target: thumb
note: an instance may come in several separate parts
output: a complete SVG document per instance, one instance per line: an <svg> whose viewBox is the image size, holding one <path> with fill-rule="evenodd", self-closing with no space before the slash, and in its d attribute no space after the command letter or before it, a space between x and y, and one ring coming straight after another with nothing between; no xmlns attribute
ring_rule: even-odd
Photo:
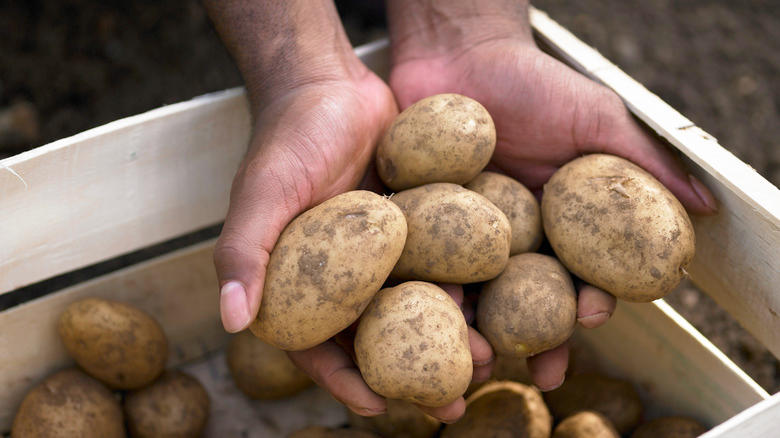
<svg viewBox="0 0 780 438"><path fill-rule="evenodd" d="M260 153L245 159L235 177L231 191L229 208L223 228L214 250L214 262L220 287L220 309L223 326L227 332L238 332L248 327L257 315L261 301L266 271L271 251L284 228L299 212L306 208L311 197L305 195L310 193L304 185L306 180L300 163L286 155L281 148L262 148Z"/></svg>

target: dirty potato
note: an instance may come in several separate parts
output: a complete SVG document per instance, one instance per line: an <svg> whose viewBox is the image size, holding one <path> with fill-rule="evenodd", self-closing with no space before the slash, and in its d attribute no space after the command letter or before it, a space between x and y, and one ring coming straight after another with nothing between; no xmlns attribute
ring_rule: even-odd
<svg viewBox="0 0 780 438"><path fill-rule="evenodd" d="M457 94L440 94L420 100L403 111L394 121L379 144L377 151L377 169L380 177L387 186L397 191L436 182L463 184L471 180L487 165L495 149L496 133L492 119L485 108L473 99Z"/></svg>
<svg viewBox="0 0 780 438"><path fill-rule="evenodd" d="M351 411L348 412L349 423L352 428L372 431L383 437L408 438L432 438L438 431L441 424L438 420L424 413L413 404L402 400L387 399L387 413L372 417L362 417Z"/></svg>
<svg viewBox="0 0 780 438"><path fill-rule="evenodd" d="M11 438L40 437L87 437L104 438L125 437L125 431L121 407L112 393L98 381L76 369L67 369L51 375L35 387L25 396L13 421Z"/></svg>
<svg viewBox="0 0 780 438"><path fill-rule="evenodd" d="M521 358L531 356L558 346L570 337L576 325L577 305L577 297L571 278L565 268L554 257L533 253L525 253L510 257L505 270L496 278L485 284L479 297L476 314L479 330L491 345L497 354Z"/></svg>
<svg viewBox="0 0 780 438"><path fill-rule="evenodd" d="M420 280L460 284L484 281L494 278L505 268L509 254L511 235L511 227L505 214L483 196L454 184L436 183L404 191L396 194L391 198L405 214L408 226L407 240L401 256L393 271L393 277L405 280Z"/></svg>
<svg viewBox="0 0 780 438"><path fill-rule="evenodd" d="M535 251L540 247L543 236L541 213L539 203L532 193L521 183L506 175L486 171L481 173L464 187L486 197L506 215L510 222L512 239L510 249L510 255Z"/></svg>
<svg viewBox="0 0 780 438"><path fill-rule="evenodd" d="M130 389L139 388L150 383L163 372L168 356L168 344L162 329L155 319L141 310L128 304L95 298L88 298L70 304L61 315L58 326L59 334L68 353L74 358L78 365L90 375L115 389Z"/></svg>
<svg viewBox="0 0 780 438"><path fill-rule="evenodd" d="M582 411L566 418L554 429L552 438L621 438L611 421L598 412L592 411ZM666 435L653 435L656 437Z"/></svg>
<svg viewBox="0 0 780 438"><path fill-rule="evenodd" d="M294 432L287 436L290 438L380 438L380 436L368 431L364 430L337 428L329 428L322 426L310 426Z"/></svg>
<svg viewBox="0 0 780 438"><path fill-rule="evenodd" d="M400 399L427 406L444 406L454 401L464 394L471 380L473 368L466 322L462 313L455 301L439 287L431 283L412 281L379 291L360 319L355 339L356 362L365 381L372 390L387 398Z"/></svg>
<svg viewBox="0 0 780 438"><path fill-rule="evenodd" d="M695 420L685 417L662 417L640 425L631 436L631 438L654 438L658 437L673 438L694 438L705 433L707 429Z"/></svg>
<svg viewBox="0 0 780 438"><path fill-rule="evenodd" d="M352 191L337 196L303 213L287 225L271 253L266 275L264 292L258 316L250 328L254 335L276 347L287 351L307 349L323 342L350 325L358 318L388 276L399 257L404 246L407 231L406 222L400 209L386 198L367 191Z"/></svg>
<svg viewBox="0 0 780 438"><path fill-rule="evenodd" d="M574 274L586 281L624 300L636 302L648 302L662 297L672 290L686 274L686 269L693 259L695 247L695 236L691 222L680 202L653 176L627 160L610 155L594 154L571 161L556 172L545 186L542 201L542 214L545 233L560 261Z"/></svg>

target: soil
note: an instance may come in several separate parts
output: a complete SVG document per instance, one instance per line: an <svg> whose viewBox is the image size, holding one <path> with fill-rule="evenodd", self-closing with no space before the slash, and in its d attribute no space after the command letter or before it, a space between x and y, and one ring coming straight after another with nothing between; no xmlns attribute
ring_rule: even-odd
<svg viewBox="0 0 780 438"><path fill-rule="evenodd" d="M198 1L156 2L100 2L87 0L0 2L0 159L114 120L213 91L241 85L241 78ZM780 102L780 2L773 0L730 1L712 0L626 2L621 0L539 0L533 4L545 11L716 138L775 185L780 184L780 126L778 112ZM670 296L668 301L771 394L780 390L780 366L773 356L707 297L688 284ZM382 8L361 1L338 1L351 41L357 46L382 34Z"/></svg>

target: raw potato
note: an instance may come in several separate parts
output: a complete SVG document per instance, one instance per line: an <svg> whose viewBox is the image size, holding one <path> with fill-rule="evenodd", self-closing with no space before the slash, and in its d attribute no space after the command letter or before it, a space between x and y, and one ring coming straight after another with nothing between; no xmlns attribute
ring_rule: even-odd
<svg viewBox="0 0 780 438"><path fill-rule="evenodd" d="M533 253L523 253L510 258L504 271L496 278L485 284L479 297L476 314L479 330L491 345L497 354L523 358L557 347L570 337L576 325L577 305L577 297L571 278L565 268L554 257Z"/></svg>
<svg viewBox="0 0 780 438"><path fill-rule="evenodd" d="M24 398L14 419L11 438L42 437L90 437L103 438L124 437L125 433L121 407L112 393L98 381L75 369L66 369L50 376L31 390Z"/></svg>
<svg viewBox="0 0 780 438"><path fill-rule="evenodd" d="M70 304L60 317L58 330L66 350L87 373L114 389L133 389L142 387L150 383L163 372L168 356L168 345L164 332L156 320L145 312L128 304L94 298L88 298Z"/></svg>
<svg viewBox="0 0 780 438"><path fill-rule="evenodd" d="M177 371L168 371L150 386L129 393L126 397L124 403L124 408L130 433L134 437L152 437L180 438L200 436L208 420L210 404L208 395L198 380L184 373Z"/></svg>
<svg viewBox="0 0 780 438"><path fill-rule="evenodd" d="M391 198L405 214L408 226L408 236L403 252L393 271L393 276L405 280L420 280L450 283L471 283L489 280L501 273L508 261L511 235L511 227L505 214L483 196L454 184L436 183L400 192Z"/></svg>
<svg viewBox="0 0 780 438"><path fill-rule="evenodd" d="M620 438L620 436L615 428L610 421L606 417L599 413L594 411L582 411L564 419L555 429L551 438ZM666 435L654 435L653 438L662 437Z"/></svg>
<svg viewBox="0 0 780 438"><path fill-rule="evenodd" d="M246 330L232 337L226 351L226 360L233 380L238 388L251 399L277 399L291 396L312 385L312 381L307 375L294 365L285 352L264 342Z"/></svg>
<svg viewBox="0 0 780 438"><path fill-rule="evenodd" d="M631 438L655 438L659 437L670 438L694 438L705 433L707 429L695 420L684 417L662 417L643 424L638 427L631 436Z"/></svg>
<svg viewBox="0 0 780 438"><path fill-rule="evenodd" d="M387 410L385 414L372 417L362 417L348 410L349 421L350 427L374 432L383 437L408 438L429 438L434 436L439 429L441 424L438 420L424 413L418 408L407 401L387 399Z"/></svg>
<svg viewBox="0 0 780 438"><path fill-rule="evenodd" d="M436 182L463 184L474 178L489 162L495 148L496 138L495 126L487 110L475 100L456 94L440 94L420 100L403 111L395 120L379 144L377 151L377 169L380 177L387 186L396 191Z"/></svg>
<svg viewBox="0 0 780 438"><path fill-rule="evenodd" d="M535 388L515 382L506 381L502 382L490 382L468 397L465 415L455 423L446 426L441 436L445 438L476 437L511 437L546 438L550 437L552 425L552 419L539 391Z"/></svg>
<svg viewBox="0 0 780 438"><path fill-rule="evenodd" d="M473 180L466 184L465 188L476 192L486 197L506 215L510 222L512 239L510 249L510 255L536 251L541 245L543 234L540 206L533 194L521 183L508 176L487 171L481 173Z"/></svg>
<svg viewBox="0 0 780 438"><path fill-rule="evenodd" d="M353 191L336 196L303 213L286 226L271 254L266 274L264 291L258 317L250 327L253 334L266 342L286 351L303 350L320 344L356 321L388 276L403 250L407 232L406 222L400 208L382 196L366 191Z"/></svg>
<svg viewBox="0 0 780 438"><path fill-rule="evenodd" d="M545 233L559 259L574 274L586 281L624 300L636 302L648 302L662 297L672 290L686 274L686 269L693 259L695 248L695 236L691 222L680 202L654 177L629 161L611 155L593 154L571 161L556 172L545 186L542 202L542 214Z"/></svg>
<svg viewBox="0 0 780 438"><path fill-rule="evenodd" d="M343 429L328 428L323 426L311 426L292 433L287 438L380 438L379 436L365 430Z"/></svg>
<svg viewBox="0 0 780 438"><path fill-rule="evenodd" d="M586 373L572 376L567 379L562 386L555 390L545 393L544 397L548 407L556 419L562 419L580 411L589 410L601 413L611 421L620 434L627 434L639 424L643 408L638 394L631 383L597 374Z"/></svg>
<svg viewBox="0 0 780 438"><path fill-rule="evenodd" d="M451 403L464 394L471 380L473 368L466 321L459 307L449 295L436 285L417 281L413 281L379 291L360 319L355 339L355 351L357 364L365 381L372 390L387 398L400 399L427 406L439 407Z"/></svg>

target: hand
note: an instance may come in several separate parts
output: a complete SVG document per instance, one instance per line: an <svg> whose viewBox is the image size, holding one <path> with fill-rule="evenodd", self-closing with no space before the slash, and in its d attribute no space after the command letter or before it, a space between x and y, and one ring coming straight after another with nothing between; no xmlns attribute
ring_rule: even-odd
<svg viewBox="0 0 780 438"><path fill-rule="evenodd" d="M474 98L485 106L495 121L498 143L491 164L539 193L543 185L560 166L583 154L600 152L622 156L646 169L670 189L692 213L711 214L716 210L715 201L707 189L684 169L666 148L639 126L614 92L582 76L540 50L532 40L526 10L508 8L502 0L492 0L475 10L468 0L448 3L425 1L415 4L402 0L389 3L391 36L394 46L390 84L402 110L423 97L445 92L459 93ZM562 383L568 360L568 347L565 345L530 358L528 364L534 382L543 390L553 389ZM607 321L615 307L615 298L591 285L579 290L578 321L586 328L596 327ZM500 6L499 13L490 13L491 5Z"/></svg>

